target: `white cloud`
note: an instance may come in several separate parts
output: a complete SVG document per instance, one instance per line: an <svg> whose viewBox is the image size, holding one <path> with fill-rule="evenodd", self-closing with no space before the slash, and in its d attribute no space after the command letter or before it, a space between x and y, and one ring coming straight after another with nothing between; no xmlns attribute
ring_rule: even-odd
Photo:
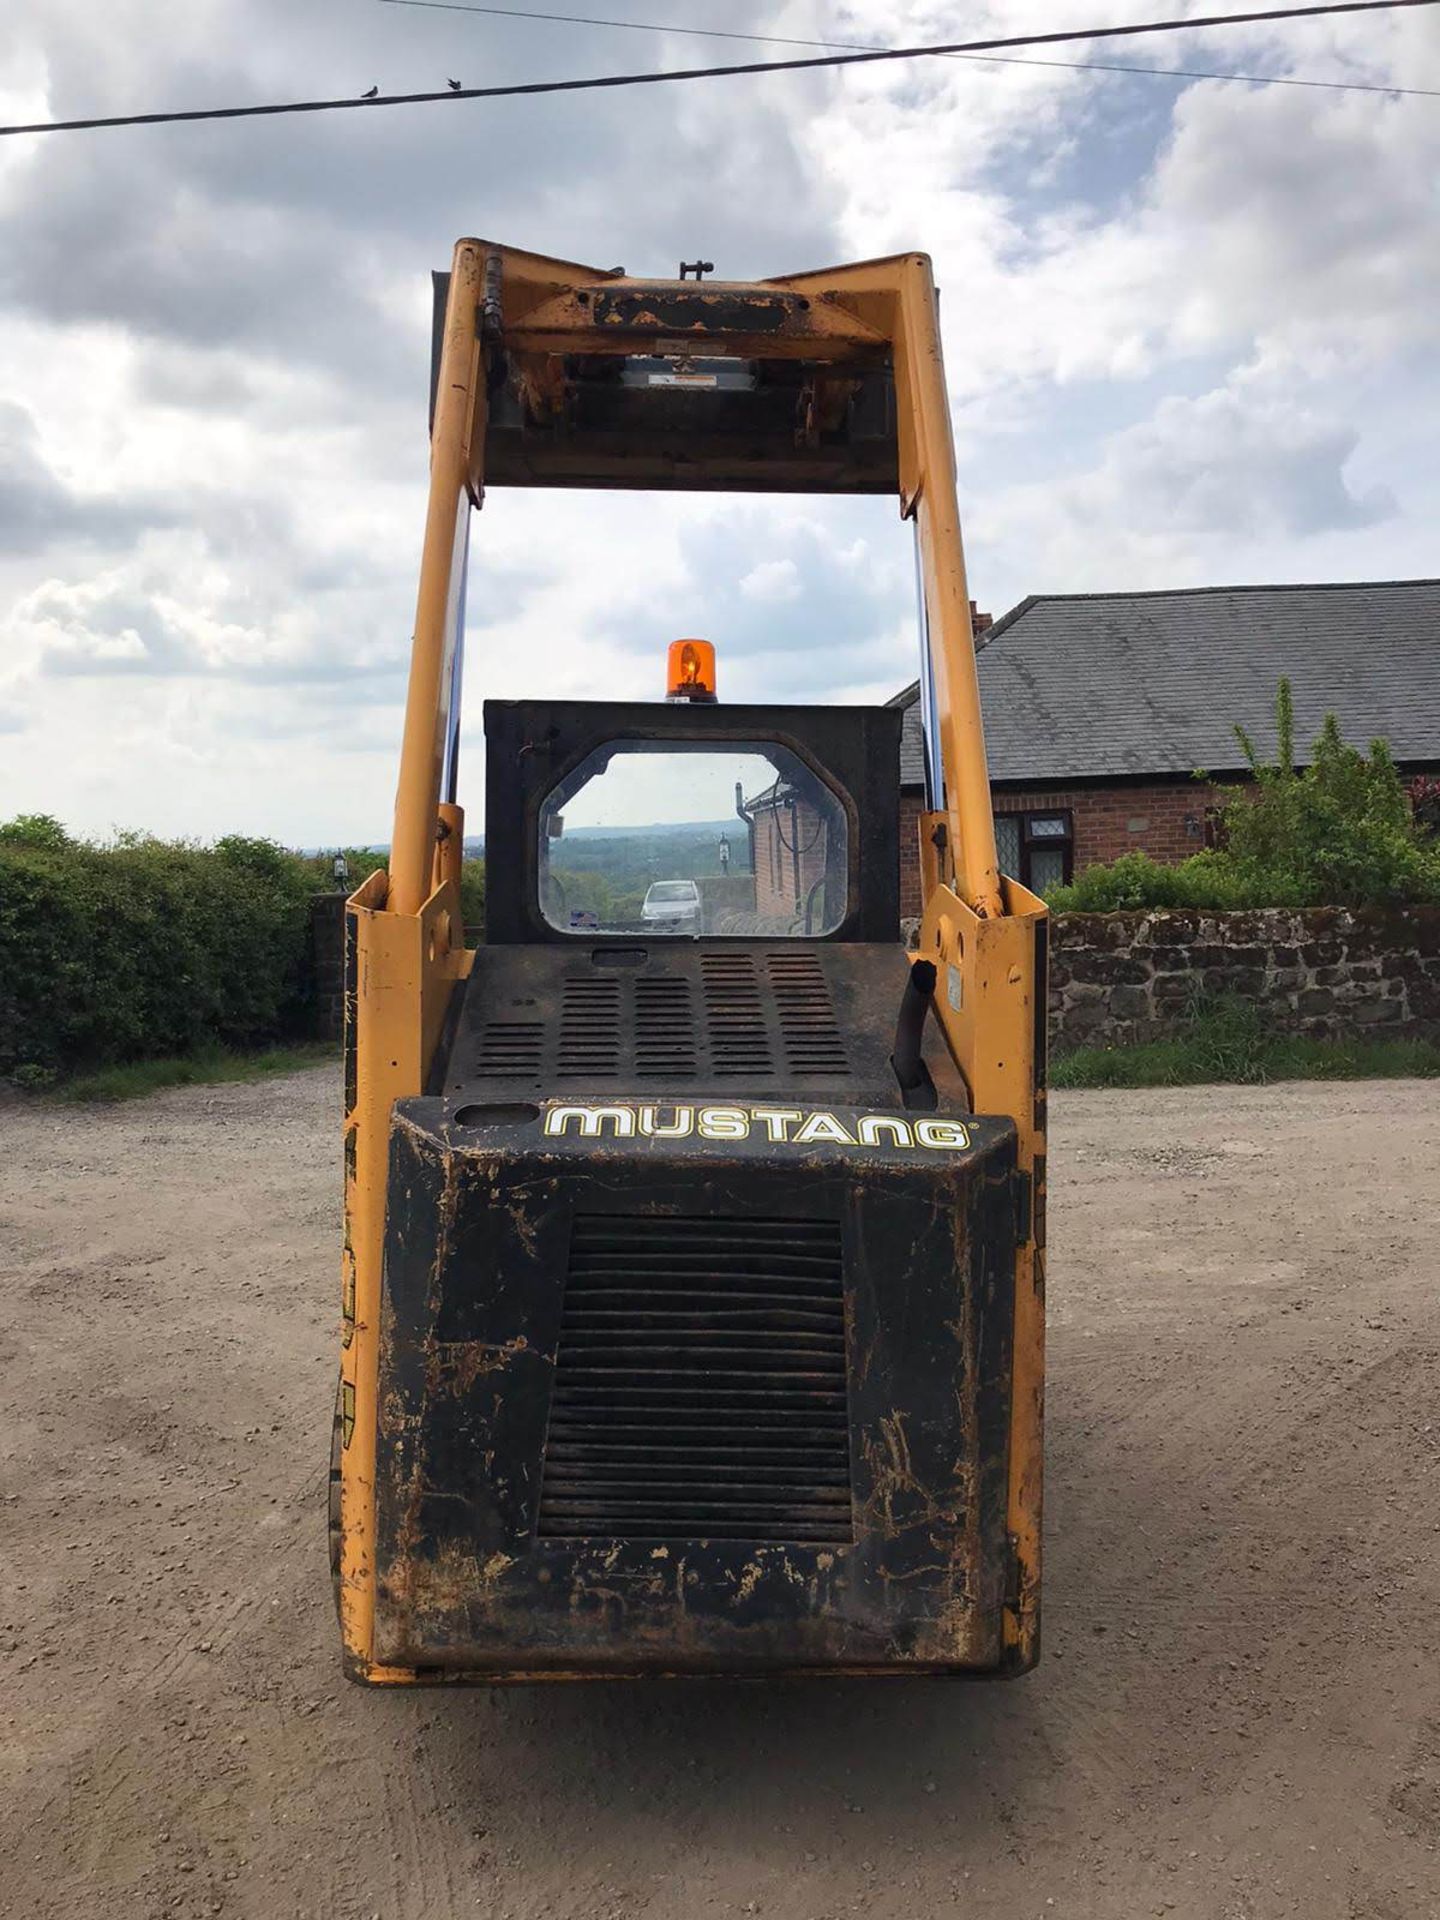
<svg viewBox="0 0 1440 1920"><path fill-rule="evenodd" d="M738 582L738 590L742 597L762 605L785 605L797 601L803 591L798 568L791 557L763 561L749 570Z"/></svg>
<svg viewBox="0 0 1440 1920"><path fill-rule="evenodd" d="M877 66L862 98L842 91L813 131L812 146L846 187L847 238L862 253L921 243L935 253L944 288L952 389L962 397L1051 381L1134 378L1169 360L1216 349L1315 352L1317 345L1379 353L1420 338L1435 343L1440 297L1440 252L1431 244L1440 119L1420 102L1274 88L1194 85L1177 98L1168 136L1114 217L1097 219L1068 203L1016 214L1067 128L1083 141L1108 112L1123 120L1144 80L935 62L921 100L908 76ZM1223 66L1225 37L1206 36L1204 58ZM1293 32L1268 36L1298 64L1302 57ZM1440 28L1431 23L1430 68L1440 78ZM1015 25L1023 9L991 7L994 25ZM1307 39L1304 59L1315 72L1326 55ZM1086 9L1058 8L1055 25ZM1183 64L1200 64L1191 39Z"/></svg>
<svg viewBox="0 0 1440 1920"><path fill-rule="evenodd" d="M458 232L483 230L539 250L656 273L699 251L738 277L922 245L935 255L960 442L973 589L997 613L1027 591L1432 571L1440 490L1427 423L1440 396L1440 252L1432 245L1440 118L1422 101L1165 81L958 60L613 95L0 143L0 220L0 814L46 809L88 829L253 830L309 842L385 832L423 509L429 287ZM727 698L881 697L913 674L910 549L892 504L493 493L475 529L466 718L476 745L484 696L656 694L667 640L686 631L716 640ZM431 84L439 77L614 69L635 61L639 36L374 7L336 16L279 0L196 0L157 34L145 0L53 0L0 51L0 109L22 114ZM1420 11L1059 54L1440 85L1440 15ZM950 0L736 0L725 25L863 41L951 38ZM1033 0L975 0L966 30L1013 32L1035 23ZM1088 25L1089 0L1049 0L1045 26ZM654 58L693 57L695 43L654 41Z"/></svg>
<svg viewBox="0 0 1440 1920"><path fill-rule="evenodd" d="M1388 485L1357 485L1346 472L1360 436L1340 419L1321 415L1286 392L1243 372L1229 385L1197 397L1163 399L1147 419L1107 438L1098 462L1086 471L1011 488L982 503L975 530L988 547L1027 555L1037 590L1059 581L1078 589L1165 584L1184 574L1188 556L1194 556L1192 578L1254 578L1241 557L1276 544L1316 554L1304 572L1324 578L1328 551L1336 536L1368 530L1394 518L1400 509Z"/></svg>

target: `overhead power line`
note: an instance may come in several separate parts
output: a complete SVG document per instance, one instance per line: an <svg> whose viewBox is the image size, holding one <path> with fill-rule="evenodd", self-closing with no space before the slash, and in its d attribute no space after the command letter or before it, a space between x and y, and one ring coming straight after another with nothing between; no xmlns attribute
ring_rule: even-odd
<svg viewBox="0 0 1440 1920"><path fill-rule="evenodd" d="M875 44L804 38L655 22L636 21L477 4L470 0L380 0L380 4L546 23L568 24L768 45L864 52L891 51ZM945 56L985 64L1002 64L1063 71L1096 72L1185 80L1386 94L1403 97L1440 98L1440 89L1421 89L1382 84L1275 75L1259 75L1090 61L1060 61L958 52Z"/></svg>
<svg viewBox="0 0 1440 1920"><path fill-rule="evenodd" d="M0 136L109 129L121 127L230 120L468 100L539 96L713 79L846 67L951 55L998 52L1021 47L1058 45L1214 27L1350 14L1369 14L1440 4L1440 0L1327 0L1326 4L1296 6L929 45L814 55L796 60L764 61L689 69L665 69L635 73L401 94L380 94L374 89L362 96L38 122L0 127Z"/></svg>

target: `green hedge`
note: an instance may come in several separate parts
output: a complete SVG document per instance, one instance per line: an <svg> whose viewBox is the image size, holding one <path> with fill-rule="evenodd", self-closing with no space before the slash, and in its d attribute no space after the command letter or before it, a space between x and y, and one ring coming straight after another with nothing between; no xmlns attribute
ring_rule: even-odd
<svg viewBox="0 0 1440 1920"><path fill-rule="evenodd" d="M332 887L332 855L302 856L264 840L231 835L208 847L124 835L106 846L77 841L49 816L23 816L0 827L0 1075L31 1085L98 1068L222 1047L248 1050L310 1033L314 990L309 904L312 894ZM473 941L483 924L484 862L466 861L461 882L467 933ZM346 850L352 885L384 860L370 849Z"/></svg>
<svg viewBox="0 0 1440 1920"><path fill-rule="evenodd" d="M0 838L0 1074L36 1081L58 1073L220 1044L247 1047L304 1032L308 991L308 899L316 884L305 862L261 843L237 842L207 849L144 840L105 847Z"/></svg>

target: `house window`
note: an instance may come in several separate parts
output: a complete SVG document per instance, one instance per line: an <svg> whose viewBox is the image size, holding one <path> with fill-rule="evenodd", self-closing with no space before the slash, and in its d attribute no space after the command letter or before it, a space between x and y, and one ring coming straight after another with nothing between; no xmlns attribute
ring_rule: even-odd
<svg viewBox="0 0 1440 1920"><path fill-rule="evenodd" d="M996 814L994 823L1000 869L1034 892L1043 895L1048 889L1072 879L1074 848L1072 815L1068 809L1045 812Z"/></svg>

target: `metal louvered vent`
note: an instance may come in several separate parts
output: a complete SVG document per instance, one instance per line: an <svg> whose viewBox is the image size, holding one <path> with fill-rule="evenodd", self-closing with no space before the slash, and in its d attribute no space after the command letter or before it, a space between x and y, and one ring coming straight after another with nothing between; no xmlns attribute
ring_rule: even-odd
<svg viewBox="0 0 1440 1920"><path fill-rule="evenodd" d="M768 1038L755 959L748 953L706 953L700 958L707 1027L713 1069L717 1075L771 1076L776 1071Z"/></svg>
<svg viewBox="0 0 1440 1920"><path fill-rule="evenodd" d="M575 1219L543 1472L538 1532L545 1538L724 1539L843 1545L853 1540L840 1228L829 1221L593 1216Z"/></svg>
<svg viewBox="0 0 1440 1920"><path fill-rule="evenodd" d="M795 1073L815 1075L843 1075L849 1070L846 1050L836 1022L834 1010L823 969L815 953L801 950L794 952L771 951L766 955L767 973L779 1017L787 1065Z"/></svg>
<svg viewBox="0 0 1440 1920"><path fill-rule="evenodd" d="M559 1073L595 1076L613 1076L619 1071L620 1037L619 1025L620 985L614 977L600 974L566 977L564 983L557 1065Z"/></svg>
<svg viewBox="0 0 1440 1920"><path fill-rule="evenodd" d="M463 1068L453 1084L460 1088L472 1077L602 1091L629 1091L649 1098L700 1083L717 1096L746 1091L762 1098L782 1085L828 1092L857 1070L838 1024L823 956L812 949L789 950L768 946L640 955L641 965L599 967L589 956L572 962L544 993L515 972L492 997L472 988L468 1003L477 1010L461 1041Z"/></svg>
<svg viewBox="0 0 1440 1920"><path fill-rule="evenodd" d="M542 1022L521 1022L491 1021L484 1026L481 1039L480 1071L493 1077L538 1079L542 1073L544 1030Z"/></svg>
<svg viewBox="0 0 1440 1920"><path fill-rule="evenodd" d="M635 980L634 1020L635 1068L639 1076L694 1076L698 1067L690 981L682 975L641 976Z"/></svg>

